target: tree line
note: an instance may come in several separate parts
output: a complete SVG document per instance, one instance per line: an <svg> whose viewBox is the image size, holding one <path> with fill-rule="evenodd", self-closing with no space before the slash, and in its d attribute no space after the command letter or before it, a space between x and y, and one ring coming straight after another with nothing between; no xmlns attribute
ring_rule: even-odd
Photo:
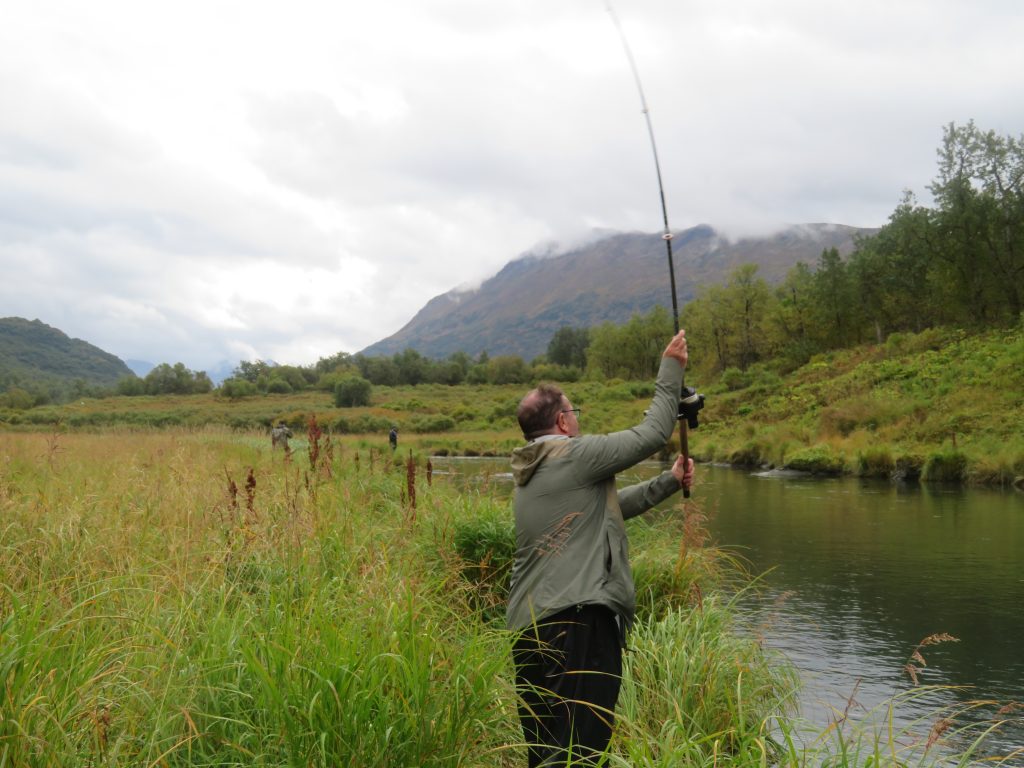
<svg viewBox="0 0 1024 768"><path fill-rule="evenodd" d="M929 187L936 206L922 207L908 191L878 234L858 240L852 253L844 260L835 248L823 251L816 265L797 264L778 287L770 287L750 264L736 269L724 285L709 286L683 309L682 320L692 339L701 346L700 364L714 372L745 371L757 363L771 361L786 369L798 366L818 352L874 341L880 343L896 332L918 332L938 325L980 328L1010 325L1022 321L1024 294L1024 137L1014 139L979 130L972 121L965 126L947 125L939 152L938 176Z"/></svg>

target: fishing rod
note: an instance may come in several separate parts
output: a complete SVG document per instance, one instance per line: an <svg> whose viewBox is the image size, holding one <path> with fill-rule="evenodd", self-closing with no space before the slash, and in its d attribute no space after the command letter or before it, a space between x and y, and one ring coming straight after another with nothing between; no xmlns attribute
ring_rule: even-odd
<svg viewBox="0 0 1024 768"><path fill-rule="evenodd" d="M652 120L637 66L623 28L609 0L605 0L605 7L615 26L631 69L639 95L653 155L664 226L662 237L666 247L671 289L672 311L675 333L679 334L679 315L672 244L673 234L670 228L662 176ZM677 419L679 424L680 452L687 466L689 461L688 427L695 430L698 426L698 413L704 404L705 397L693 388L685 386L684 381L678 408ZM683 492L684 498L689 498L691 492L684 485Z"/></svg>

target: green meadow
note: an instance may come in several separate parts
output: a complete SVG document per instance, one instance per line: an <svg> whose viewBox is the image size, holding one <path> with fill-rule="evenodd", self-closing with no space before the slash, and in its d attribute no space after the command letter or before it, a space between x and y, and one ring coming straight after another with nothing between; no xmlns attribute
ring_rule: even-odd
<svg viewBox="0 0 1024 768"><path fill-rule="evenodd" d="M0 766L104 765L389 766L502 766L522 763L508 648L500 610L511 545L507 509L485 491L469 494L429 480L423 467L312 434L303 453L272 453L263 437L213 428L91 434L1 434L0 508L4 523L0 533L0 691ZM663 557L651 570L658 592L636 638L630 673L634 692L624 707L616 760L650 748L651 728L669 729L672 737L652 764L668 765L679 748L709 761L726 754L753 761L777 748L768 741L772 714L783 710L793 682L783 667L771 666L756 643L731 634L728 600L714 595L721 565L712 549L680 549L682 519L641 535L663 540Z"/></svg>
<svg viewBox="0 0 1024 768"><path fill-rule="evenodd" d="M264 433L207 427L63 433L0 432L0 766L509 766L525 764L502 609L513 544L507 503L487 487L463 491L430 476L425 458L364 447L364 441L307 433L290 455L271 451ZM952 749L954 762L968 763L983 733L957 731L955 713L935 712L934 720L912 727L871 729L840 721L823 732L808 732L792 711L799 683L791 667L737 627L737 599L757 585L734 555L705 541L699 505L691 501L659 519L630 521L640 605L639 623L632 635L610 766L938 765Z"/></svg>
<svg viewBox="0 0 1024 768"><path fill-rule="evenodd" d="M1020 326L972 334L958 329L929 329L918 334L894 333L884 343L822 353L787 374L762 364L700 378L699 367L688 382L708 396L699 428L689 436L690 449L699 460L786 468L822 474L840 474L1007 486L1024 480L1024 328ZM300 438L313 417L324 431L366 448L385 445L390 425L399 427L401 446L413 448L418 455L506 455L520 440L513 413L529 383L514 384L375 386L368 407L337 408L329 391L308 390L291 394L263 394L235 399L216 394L97 397L25 410L0 409L0 429L56 432L212 427L254 433L285 420ZM641 418L653 392L652 382L609 379L597 375L563 385L575 404L584 408L582 427L594 433L626 428ZM700 348L691 351L699 361ZM666 451L679 448L676 440Z"/></svg>

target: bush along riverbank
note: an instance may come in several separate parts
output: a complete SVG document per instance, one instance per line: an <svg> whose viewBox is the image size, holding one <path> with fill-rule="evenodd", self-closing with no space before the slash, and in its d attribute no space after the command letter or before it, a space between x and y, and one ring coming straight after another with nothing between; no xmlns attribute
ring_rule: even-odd
<svg viewBox="0 0 1024 768"><path fill-rule="evenodd" d="M500 622L513 540L509 507L485 487L466 492L434 479L412 458L354 449L315 433L303 450L286 454L231 432L167 430L146 434L0 434L0 584L0 764L16 766L464 766L501 768L525 764L509 657L510 637ZM732 557L703 541L697 508L632 527L641 614L631 645L610 766L706 766L938 764L937 748L904 734L852 736L805 738L790 709L797 683L789 665L736 626L736 597L750 582Z"/></svg>
<svg viewBox="0 0 1024 768"><path fill-rule="evenodd" d="M782 468L813 473L1004 486L1024 483L1024 360L1024 327L975 335L956 330L930 330L917 335L893 334L885 344L865 346L818 357L784 377L760 367L739 376L734 371L710 387L701 427L690 439L693 450L701 459L755 467Z"/></svg>

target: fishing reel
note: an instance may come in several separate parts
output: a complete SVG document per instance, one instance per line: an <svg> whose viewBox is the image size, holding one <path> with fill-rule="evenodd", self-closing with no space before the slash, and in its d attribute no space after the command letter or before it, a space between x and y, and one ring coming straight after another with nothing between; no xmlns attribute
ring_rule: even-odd
<svg viewBox="0 0 1024 768"><path fill-rule="evenodd" d="M704 406L705 396L699 393L692 387L683 387L678 408L677 420L686 419L687 424L690 429L697 429L699 425L698 420L698 413Z"/></svg>

